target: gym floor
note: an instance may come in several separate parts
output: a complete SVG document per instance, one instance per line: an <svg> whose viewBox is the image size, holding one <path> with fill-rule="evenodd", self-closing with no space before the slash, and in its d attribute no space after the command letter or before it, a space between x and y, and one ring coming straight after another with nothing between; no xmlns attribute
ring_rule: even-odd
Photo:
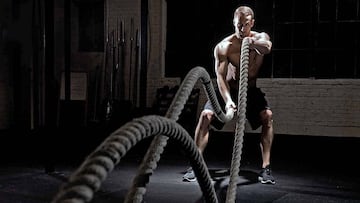
<svg viewBox="0 0 360 203"><path fill-rule="evenodd" d="M237 185L236 202L360 202L360 176L358 162L358 149L360 145L360 138L319 137L311 136L276 135L273 146L272 157L272 170L276 181L276 185L265 185L258 182L257 177L260 167L259 138L258 134L245 134L240 171L240 178ZM75 169L79 167L86 154L90 152L96 144L85 150L74 150L83 142L79 141L74 147L65 147L57 148L58 152L53 158L54 173L46 173L42 159L36 158L40 153L30 153L34 147L27 144L21 145L9 145L14 147L6 147L2 145L1 156L4 161L0 169L0 203L41 203L50 202ZM182 182L182 176L189 165L179 148L170 139L161 159L147 186L147 191L144 197L144 202L165 202L180 203L203 202L200 188L197 182ZM145 140L132 148L102 183L100 190L95 195L91 202L105 203L118 202L123 202L133 178L151 140ZM229 133L214 132L204 155L218 195L219 202L224 202L226 198L226 192L229 179L229 172L232 148L232 137Z"/></svg>

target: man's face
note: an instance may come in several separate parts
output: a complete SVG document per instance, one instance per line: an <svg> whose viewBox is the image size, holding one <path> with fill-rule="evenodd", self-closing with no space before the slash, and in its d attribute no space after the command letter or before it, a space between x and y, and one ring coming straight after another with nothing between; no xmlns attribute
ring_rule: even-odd
<svg viewBox="0 0 360 203"><path fill-rule="evenodd" d="M235 29L235 32L238 38L242 39L246 37L250 36L250 31L254 24L254 20L251 15L248 15L246 16L242 14L235 16L233 21Z"/></svg>

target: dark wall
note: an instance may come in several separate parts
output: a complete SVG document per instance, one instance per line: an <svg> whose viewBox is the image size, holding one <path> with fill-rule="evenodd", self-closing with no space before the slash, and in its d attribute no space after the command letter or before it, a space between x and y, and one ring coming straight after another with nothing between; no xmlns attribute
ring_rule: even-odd
<svg viewBox="0 0 360 203"><path fill-rule="evenodd" d="M203 66L213 75L213 55L212 51L215 44L225 36L234 31L231 23L234 9L239 5L250 5L255 11L255 26L252 30L268 32L273 43L273 52L265 57L264 66L260 73L260 77L289 78L360 78L360 33L357 29L360 25L360 0L349 0L343 1L329 0L309 0L299 1L295 0L283 1L278 0L236 1L225 1L216 0L208 1L198 0L194 1L168 1L168 16L166 62L166 77L183 77L192 68L197 65Z"/></svg>

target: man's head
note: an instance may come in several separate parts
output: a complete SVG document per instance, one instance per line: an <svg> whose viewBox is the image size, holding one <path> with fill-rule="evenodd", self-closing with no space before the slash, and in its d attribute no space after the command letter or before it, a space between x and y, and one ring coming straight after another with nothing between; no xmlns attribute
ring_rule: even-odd
<svg viewBox="0 0 360 203"><path fill-rule="evenodd" d="M234 13L233 23L237 37L242 38L250 36L251 28L253 27L254 23L254 14L253 10L249 7L245 6L241 6L237 8Z"/></svg>

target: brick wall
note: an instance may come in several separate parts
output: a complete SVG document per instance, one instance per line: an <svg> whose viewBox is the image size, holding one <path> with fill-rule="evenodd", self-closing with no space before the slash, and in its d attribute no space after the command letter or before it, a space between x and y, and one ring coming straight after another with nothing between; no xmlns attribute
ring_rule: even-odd
<svg viewBox="0 0 360 203"><path fill-rule="evenodd" d="M323 80L305 79L258 79L258 85L266 95L273 111L274 125L275 134L304 135L329 136L360 137L360 80L342 79ZM223 131L232 131L236 121L233 121L225 126ZM246 122L246 132L259 133L261 128L252 131L250 127Z"/></svg>
<svg viewBox="0 0 360 203"><path fill-rule="evenodd" d="M264 79L259 81L258 86L263 88L272 106L274 113L274 125L277 133L286 134L313 135L328 136L347 136L360 137L360 80L342 79L316 80L312 79Z"/></svg>

